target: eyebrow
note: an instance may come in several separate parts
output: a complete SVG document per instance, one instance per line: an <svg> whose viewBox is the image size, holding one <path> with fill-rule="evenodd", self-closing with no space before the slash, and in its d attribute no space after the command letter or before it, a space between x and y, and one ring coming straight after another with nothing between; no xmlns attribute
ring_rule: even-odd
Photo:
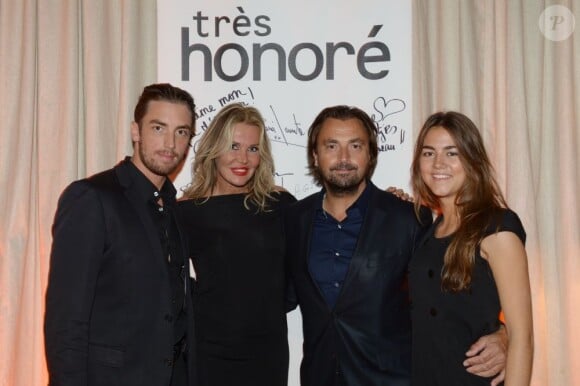
<svg viewBox="0 0 580 386"><path fill-rule="evenodd" d="M349 143L357 143L355 142L363 143L365 142L363 138L357 137L358 138L351 139L346 142ZM325 140L324 139L323 143L339 143L339 141L338 139L330 138Z"/></svg>
<svg viewBox="0 0 580 386"><path fill-rule="evenodd" d="M444 150L456 149L458 147L455 145L451 145L443 147ZM425 148L435 150L435 147L428 145L423 145L422 148Z"/></svg>
<svg viewBox="0 0 580 386"><path fill-rule="evenodd" d="M153 119L149 121L149 124L154 124L162 126L167 126L167 124L166 123L156 119Z"/></svg>
<svg viewBox="0 0 580 386"><path fill-rule="evenodd" d="M168 124L164 122L157 119L152 119L150 122L149 120L149 124L153 124L165 127L169 126L168 125ZM187 129L191 131L191 126L189 125L180 125L182 126L178 126L177 129Z"/></svg>
<svg viewBox="0 0 580 386"><path fill-rule="evenodd" d="M241 143L240 142L232 141L232 145L241 145ZM248 147L253 146L259 146L259 143L255 143L253 144L249 144Z"/></svg>

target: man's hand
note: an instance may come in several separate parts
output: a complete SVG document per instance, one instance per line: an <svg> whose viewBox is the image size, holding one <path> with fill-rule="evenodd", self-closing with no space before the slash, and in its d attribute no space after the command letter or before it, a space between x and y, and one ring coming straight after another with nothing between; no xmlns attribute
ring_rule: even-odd
<svg viewBox="0 0 580 386"><path fill-rule="evenodd" d="M414 202L414 200L412 196L411 196L402 189L399 189L395 187L391 186L386 189L386 192L388 192L393 194L399 198L406 201Z"/></svg>
<svg viewBox="0 0 580 386"><path fill-rule="evenodd" d="M467 358L463 363L468 372L483 377L488 377L495 376L491 383L491 386L496 386L504 380L505 376L505 372L507 345L508 339L505 327L501 327L499 330L492 334L484 336L477 340L466 353Z"/></svg>

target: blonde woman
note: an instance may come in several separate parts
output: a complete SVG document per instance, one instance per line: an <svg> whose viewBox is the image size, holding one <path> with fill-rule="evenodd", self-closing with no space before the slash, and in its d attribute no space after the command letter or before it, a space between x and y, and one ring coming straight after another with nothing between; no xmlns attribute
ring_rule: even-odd
<svg viewBox="0 0 580 386"><path fill-rule="evenodd" d="M492 380L478 377L467 372L464 367L465 355L473 341L500 328L499 313L503 310L508 341L507 361L505 371L506 386L529 385L531 373L533 350L531 304L526 252L524 248L525 232L517 214L508 208L493 176L493 170L477 128L469 118L457 112L440 112L429 117L420 131L415 149L412 167L412 183L416 198L417 214L421 204L426 204L439 214L427 236L418 247L410 263L410 287L413 306L412 314L413 338L412 385L450 386L489 385ZM491 384L496 384L504 375L500 374Z"/></svg>
<svg viewBox="0 0 580 386"><path fill-rule="evenodd" d="M241 385L262 386L287 386L288 350L284 295L284 239L282 213L287 205L295 201L294 197L274 184L274 164L263 118L255 108L233 103L219 111L198 143L192 170L192 182L185 192L185 199L179 203L179 215L188 240L196 276L193 294L197 347L197 362L201 385L206 386Z"/></svg>

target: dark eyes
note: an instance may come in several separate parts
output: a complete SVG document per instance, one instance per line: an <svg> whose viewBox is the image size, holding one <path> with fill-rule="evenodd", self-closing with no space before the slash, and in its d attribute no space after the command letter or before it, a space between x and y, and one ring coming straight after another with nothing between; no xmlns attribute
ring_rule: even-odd
<svg viewBox="0 0 580 386"><path fill-rule="evenodd" d="M338 148L338 144L334 143L327 143L325 146L326 149L330 150L334 150ZM351 142L350 147L355 150L359 150L363 148L363 144L361 143L352 143Z"/></svg>
<svg viewBox="0 0 580 386"><path fill-rule="evenodd" d="M176 132L177 135L181 137L190 137L191 133L190 130L186 129L178 129Z"/></svg>
<svg viewBox="0 0 580 386"><path fill-rule="evenodd" d="M424 157L430 157L435 155L435 152L431 150L425 150L420 154ZM459 153L456 151L449 151L444 154L449 157L454 157L459 156Z"/></svg>
<svg viewBox="0 0 580 386"><path fill-rule="evenodd" d="M175 131L175 136L182 138L187 138L188 140L191 136L191 131L188 129L184 128L180 128ZM152 130L156 133L160 134L164 132L166 128L165 126L157 125L152 125Z"/></svg>

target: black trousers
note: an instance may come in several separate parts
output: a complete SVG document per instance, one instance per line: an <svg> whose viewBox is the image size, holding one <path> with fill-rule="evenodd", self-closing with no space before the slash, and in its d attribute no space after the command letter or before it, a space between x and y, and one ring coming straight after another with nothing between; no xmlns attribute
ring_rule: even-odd
<svg viewBox="0 0 580 386"><path fill-rule="evenodd" d="M181 343L175 346L175 352L173 366L172 376L170 386L188 386L188 378L187 359L185 353L185 347Z"/></svg>

